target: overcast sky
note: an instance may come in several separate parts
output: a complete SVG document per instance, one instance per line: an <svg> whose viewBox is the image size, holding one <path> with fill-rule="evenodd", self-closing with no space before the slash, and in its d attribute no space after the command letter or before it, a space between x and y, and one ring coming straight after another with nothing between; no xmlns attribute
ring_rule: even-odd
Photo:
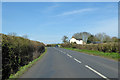
<svg viewBox="0 0 120 80"><path fill-rule="evenodd" d="M65 35L71 38L74 33L78 32L82 32L84 31L89 32L92 34L103 32L107 34L112 37L113 36L118 36L118 3L116 2L104 2L106 3L98 2L38 2L25 2L14 3L10 2L12 3L3 3L2 7L3 11L2 12L3 16L2 21L2 32L6 34L10 32L14 32L21 36L25 34L28 35L29 39L34 40L40 41L46 43L60 43L62 42L61 38Z"/></svg>

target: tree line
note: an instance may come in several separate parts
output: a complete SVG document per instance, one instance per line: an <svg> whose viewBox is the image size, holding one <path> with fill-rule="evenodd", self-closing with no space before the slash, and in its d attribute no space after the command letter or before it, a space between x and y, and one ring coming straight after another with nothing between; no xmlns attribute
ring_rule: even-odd
<svg viewBox="0 0 120 80"><path fill-rule="evenodd" d="M118 40L118 38L116 37L111 37L105 33L98 33L94 35L88 32L79 32L81 33L77 33L73 34L73 37L77 39L81 39L85 42L89 44L89 43L98 42L104 43L111 42L117 42ZM69 41L68 37L67 36L63 36L62 40L64 44L65 43L68 43Z"/></svg>

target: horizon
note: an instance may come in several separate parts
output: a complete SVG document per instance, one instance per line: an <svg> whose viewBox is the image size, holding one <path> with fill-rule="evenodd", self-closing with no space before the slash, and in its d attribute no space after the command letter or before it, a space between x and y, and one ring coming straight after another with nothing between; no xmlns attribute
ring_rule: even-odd
<svg viewBox="0 0 120 80"><path fill-rule="evenodd" d="M103 33L103 32L112 37L116 36L117 38L118 36L118 3L116 2L88 2L90 3L82 2L77 2L79 3L72 2L68 3L70 2L37 2L39 3L33 2L20 2L12 3L14 2L8 3L3 2L2 7L3 20L1 21L3 22L2 33L7 34L11 32L13 32L17 33L18 36L27 35L29 39L42 42L46 44L62 43L62 37L65 35L69 37L70 38L72 37L74 33L85 32L89 32L94 35L98 33Z"/></svg>

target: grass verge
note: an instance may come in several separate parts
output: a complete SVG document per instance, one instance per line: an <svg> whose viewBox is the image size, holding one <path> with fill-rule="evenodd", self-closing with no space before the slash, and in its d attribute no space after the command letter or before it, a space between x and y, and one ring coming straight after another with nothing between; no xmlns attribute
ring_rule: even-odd
<svg viewBox="0 0 120 80"><path fill-rule="evenodd" d="M81 49L71 48L63 48L66 49L76 51L85 53L90 55L101 56L102 57L111 59L116 61L120 61L120 54L118 53L106 53L98 51L90 50Z"/></svg>
<svg viewBox="0 0 120 80"><path fill-rule="evenodd" d="M42 54L41 55L41 56L34 60L28 64L20 68L18 72L15 74L11 74L9 78L9 79L14 78L19 78L24 72L25 74L25 70L26 71L34 65L37 61L41 59L42 56L44 56L47 51L47 48L45 48L45 52Z"/></svg>

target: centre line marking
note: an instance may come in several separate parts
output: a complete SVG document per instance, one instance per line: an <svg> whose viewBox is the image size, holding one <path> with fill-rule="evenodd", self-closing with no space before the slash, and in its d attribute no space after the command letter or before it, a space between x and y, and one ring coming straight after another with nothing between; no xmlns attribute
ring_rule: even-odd
<svg viewBox="0 0 120 80"><path fill-rule="evenodd" d="M109 79L97 71L87 65L84 66L86 67L94 72L103 78L107 80L111 80Z"/></svg>
<svg viewBox="0 0 120 80"><path fill-rule="evenodd" d="M72 56L68 54L66 55L69 56L71 59L72 57Z"/></svg>
<svg viewBox="0 0 120 80"><path fill-rule="evenodd" d="M73 58L71 57L73 56L69 55L70 58Z"/></svg>
<svg viewBox="0 0 120 80"><path fill-rule="evenodd" d="M81 63L81 61L80 61L75 58L73 59L79 63Z"/></svg>
<svg viewBox="0 0 120 80"><path fill-rule="evenodd" d="M61 53L65 53L64 52L60 50Z"/></svg>
<svg viewBox="0 0 120 80"><path fill-rule="evenodd" d="M66 55L69 56L69 54Z"/></svg>

